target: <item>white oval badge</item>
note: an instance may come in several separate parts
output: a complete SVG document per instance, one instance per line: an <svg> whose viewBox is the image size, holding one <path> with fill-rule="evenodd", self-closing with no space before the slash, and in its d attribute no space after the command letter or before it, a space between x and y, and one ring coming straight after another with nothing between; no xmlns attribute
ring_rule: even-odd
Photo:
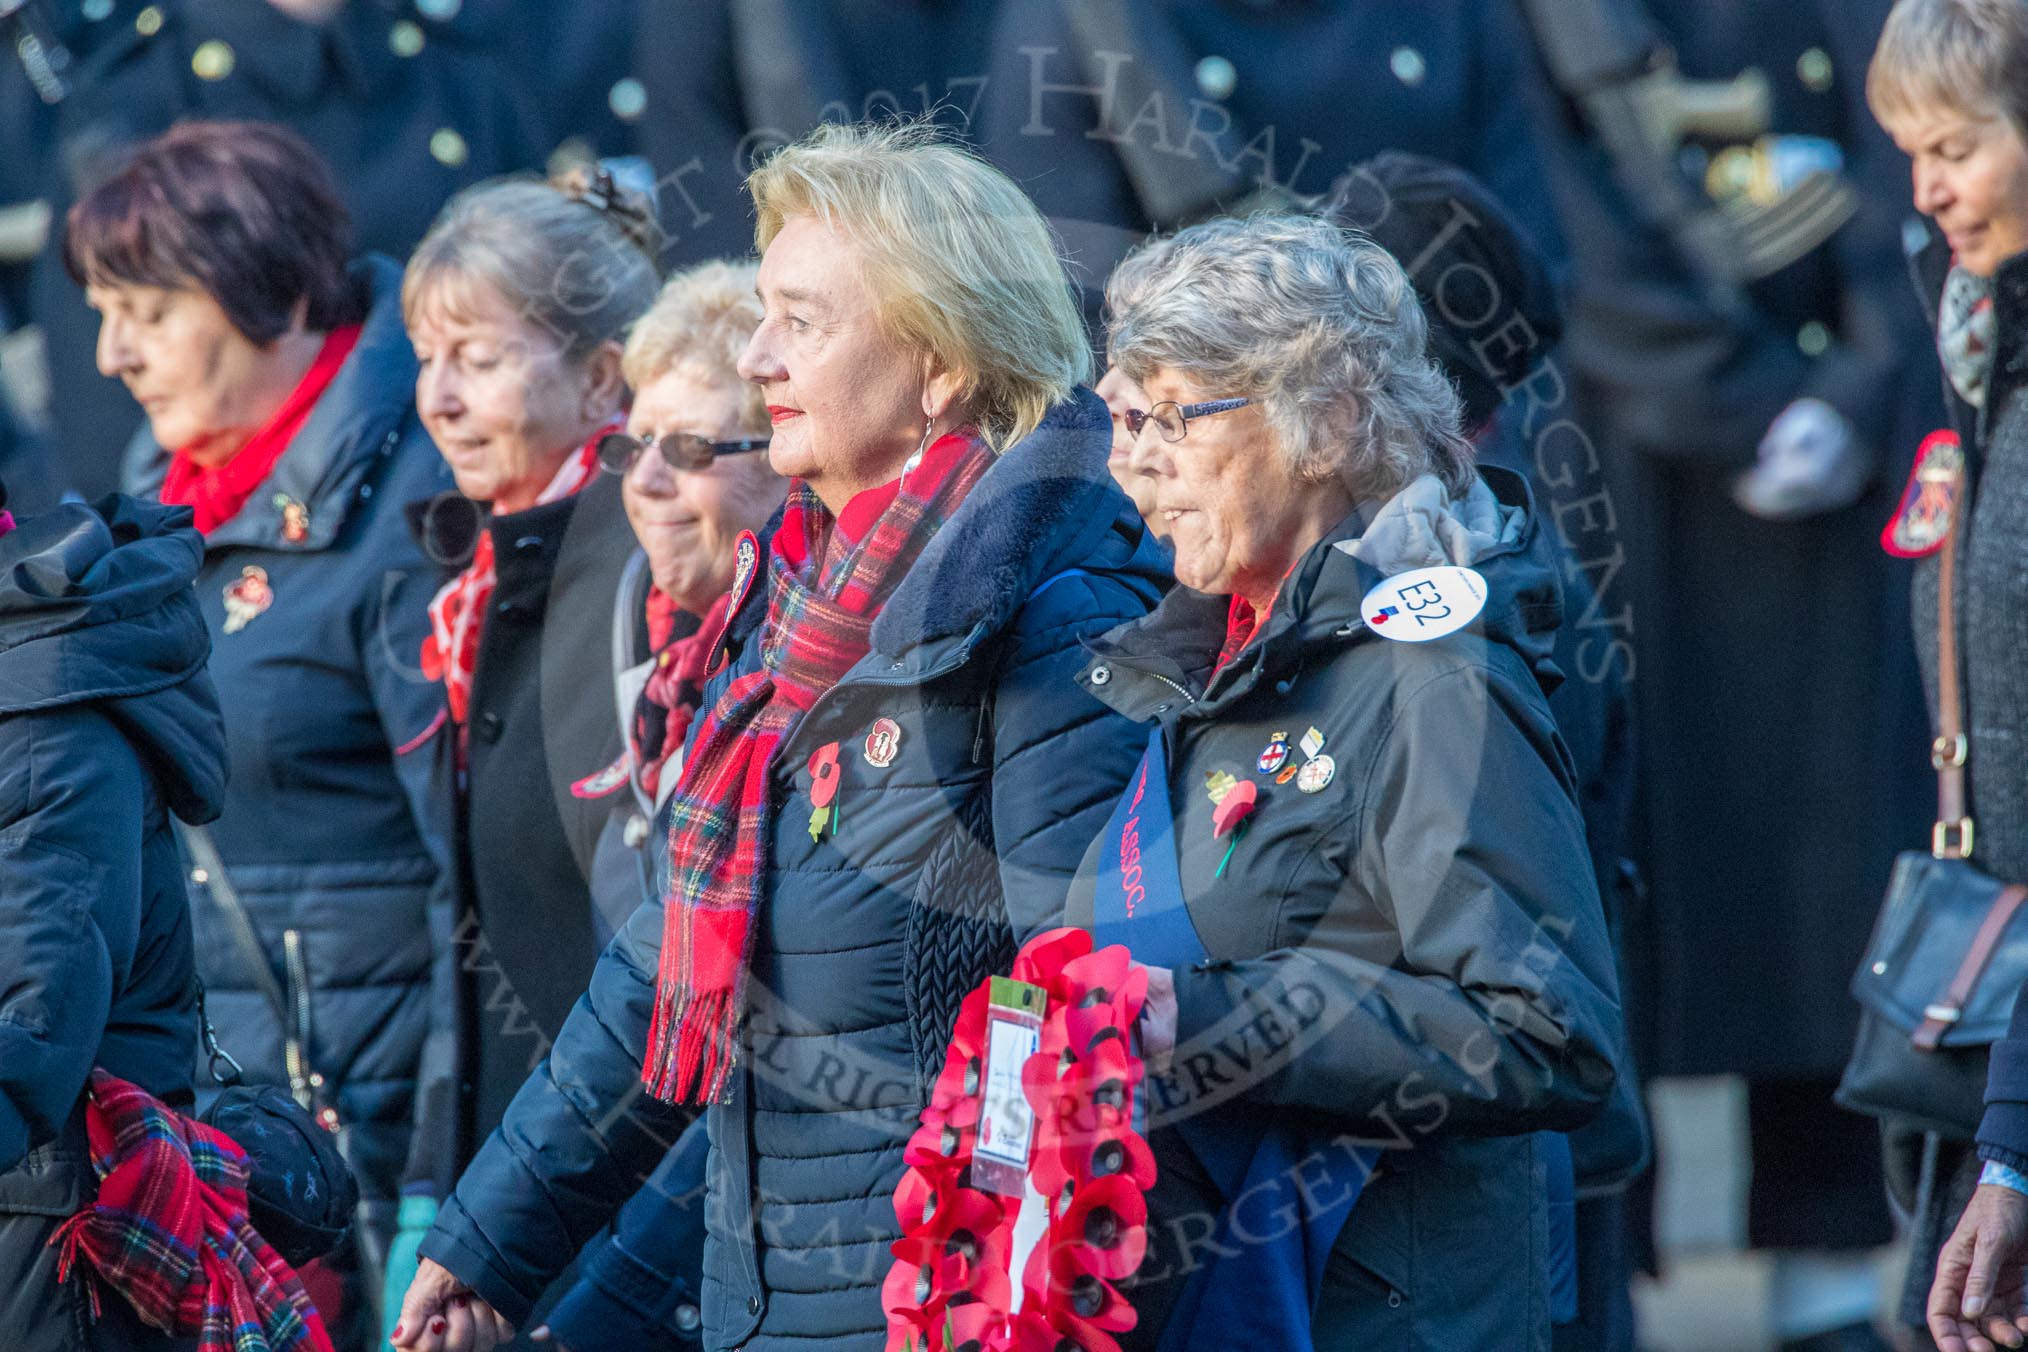
<svg viewBox="0 0 2028 1352"><path fill-rule="evenodd" d="M1424 642L1444 637L1470 624L1484 609L1487 593L1484 577L1471 568L1446 565L1412 570L1387 579L1367 593L1361 605L1361 617L1370 629L1386 638L1406 642Z"/></svg>

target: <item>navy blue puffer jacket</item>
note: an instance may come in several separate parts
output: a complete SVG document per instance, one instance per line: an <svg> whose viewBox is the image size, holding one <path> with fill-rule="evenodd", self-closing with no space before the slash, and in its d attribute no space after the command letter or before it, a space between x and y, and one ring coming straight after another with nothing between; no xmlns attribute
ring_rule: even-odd
<svg viewBox="0 0 2028 1352"><path fill-rule="evenodd" d="M1110 420L1094 396L1080 392L988 472L899 586L872 629L872 651L817 703L776 761L776 819L749 983L750 1028L729 1104L710 1108L702 1317L706 1346L883 1348L886 1336L878 1292L897 1233L891 1202L903 1155L962 997L990 971L1005 971L1017 939L1058 922L1068 881L1139 756L1141 737L1073 683L1089 637L1148 611L1160 593L1161 557L1106 471ZM518 1323L562 1265L659 1161L680 1119L641 1097L640 1075L662 937L663 907L644 905L610 947L551 1053L464 1177L423 1249ZM839 744L838 827L816 841L809 830L810 754L832 740ZM755 632L766 605L758 590L733 617L737 656L705 698L759 661ZM898 754L883 766L864 754L869 732L884 717L900 727Z"/></svg>
<svg viewBox="0 0 2028 1352"><path fill-rule="evenodd" d="M297 933L307 979L310 1065L333 1084L371 1224L391 1229L396 1186L410 1148L416 1083L427 1037L452 1028L448 795L430 755L395 751L425 731L441 706L440 688L421 675L417 661L439 572L411 540L402 508L449 485L448 472L413 410L416 365L399 312L400 270L376 257L355 265L352 276L371 296L360 338L289 446L241 512L206 536L195 596L214 638L210 668L225 715L231 786L213 837L279 980L297 984L285 961L285 935ZM208 886L192 884L192 916L210 1015L223 1044L256 1083L286 1084L281 1027ZM160 481L161 453L144 434L135 479ZM264 607L243 604L252 575L264 582Z"/></svg>
<svg viewBox="0 0 2028 1352"><path fill-rule="evenodd" d="M83 1284L57 1282L51 1235L95 1190L79 1109L87 1076L96 1065L176 1104L190 1102L197 1029L190 916L170 813L197 823L216 816L225 790L225 751L218 702L204 666L211 642L190 589L203 548L184 508L166 509L112 496L94 508L67 503L0 535L0 1347L27 1352L169 1347L173 1341L144 1327L117 1298L104 1301L104 1320L89 1325Z"/></svg>

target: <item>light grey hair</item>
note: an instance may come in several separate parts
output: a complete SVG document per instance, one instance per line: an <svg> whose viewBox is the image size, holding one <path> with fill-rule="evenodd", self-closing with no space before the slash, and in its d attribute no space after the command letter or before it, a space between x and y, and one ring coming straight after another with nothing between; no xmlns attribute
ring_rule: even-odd
<svg viewBox="0 0 2028 1352"><path fill-rule="evenodd" d="M628 328L655 299L659 282L646 231L653 221L642 202L614 191L599 196L579 177L551 183L527 176L486 181L460 192L443 208L406 265L402 294L404 317L412 327L424 303L441 305L453 316L468 317L482 293L491 292L529 323L552 334L568 359L580 362L608 341L623 341Z"/></svg>
<svg viewBox="0 0 2028 1352"><path fill-rule="evenodd" d="M1941 109L1983 120L1998 113L2009 118L2018 132L2028 137L2028 0L1900 0L1887 17L1867 74L1865 93L1872 110L1884 123Z"/></svg>
<svg viewBox="0 0 2028 1352"><path fill-rule="evenodd" d="M1473 449L1460 430L1460 397L1427 350L1427 320L1397 260L1369 239L1314 216L1278 213L1214 219L1145 243L1118 266L1107 285L1110 361L1138 383L1164 367L1186 374L1212 398L1248 396L1260 406L1293 473L1307 480L1339 477L1358 498L1387 498L1423 474L1435 474L1454 497L1467 491L1474 475Z"/></svg>

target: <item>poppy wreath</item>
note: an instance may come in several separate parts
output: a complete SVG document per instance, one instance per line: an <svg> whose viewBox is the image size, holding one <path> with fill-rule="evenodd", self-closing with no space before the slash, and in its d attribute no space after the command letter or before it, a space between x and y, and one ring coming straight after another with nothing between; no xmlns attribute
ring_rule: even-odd
<svg viewBox="0 0 2028 1352"><path fill-rule="evenodd" d="M1137 1271L1147 1250L1145 1194L1157 1178L1154 1158L1133 1120L1145 1069L1129 1038L1146 997L1147 972L1118 944L1095 952L1089 932L1065 927L1039 935L1023 947L1012 968L1013 979L1039 986L1048 996L1037 1050L1022 1067L1022 1086L1036 1122L1027 1178L1047 1205L1047 1227L1021 1272L1022 1308L1013 1313L1012 1237L1022 1200L971 1187L970 1170L985 1088L990 981L967 996L958 1014L942 1071L905 1151L906 1168L893 1199L903 1232L882 1291L891 1352L1119 1352L1113 1335L1134 1328L1137 1313L1115 1285Z"/></svg>

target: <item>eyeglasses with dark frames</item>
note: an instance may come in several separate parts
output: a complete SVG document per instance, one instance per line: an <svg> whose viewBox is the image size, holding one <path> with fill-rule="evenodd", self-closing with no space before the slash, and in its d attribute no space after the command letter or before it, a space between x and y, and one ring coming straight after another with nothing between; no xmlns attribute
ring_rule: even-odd
<svg viewBox="0 0 2028 1352"><path fill-rule="evenodd" d="M693 472L707 468L717 457L764 450L770 445L770 438L714 440L688 433L677 432L664 435L652 444L666 464L673 469ZM596 455L605 471L620 475L628 473L651 443L625 432L614 432L600 439Z"/></svg>
<svg viewBox="0 0 2028 1352"><path fill-rule="evenodd" d="M1130 409L1125 412L1124 419L1130 435L1138 436L1145 425L1153 422L1163 440L1174 443L1183 440L1190 420L1225 413L1248 405L1253 401L1246 396L1181 405L1173 401L1161 401L1148 410Z"/></svg>

